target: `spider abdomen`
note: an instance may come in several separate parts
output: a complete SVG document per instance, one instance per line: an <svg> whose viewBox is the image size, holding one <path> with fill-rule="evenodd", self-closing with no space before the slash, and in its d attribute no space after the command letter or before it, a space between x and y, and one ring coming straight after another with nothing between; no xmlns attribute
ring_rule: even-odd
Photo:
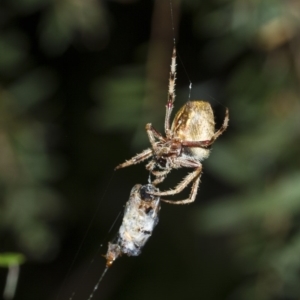
<svg viewBox="0 0 300 300"><path fill-rule="evenodd" d="M199 100L200 101L188 101L176 114L172 124L171 130L174 134L174 137L179 139L183 141L191 141L195 142L200 141L208 141L214 136L215 130L214 114L210 104L208 102ZM209 156L209 149L196 147L186 147L185 152L190 154L199 160L203 160Z"/></svg>
<svg viewBox="0 0 300 300"><path fill-rule="evenodd" d="M202 101L188 101L176 114L172 124L171 132L174 132L174 137L178 137L182 140L197 141L201 141L210 140L213 136L215 132L215 128L214 115L211 106L208 102Z"/></svg>

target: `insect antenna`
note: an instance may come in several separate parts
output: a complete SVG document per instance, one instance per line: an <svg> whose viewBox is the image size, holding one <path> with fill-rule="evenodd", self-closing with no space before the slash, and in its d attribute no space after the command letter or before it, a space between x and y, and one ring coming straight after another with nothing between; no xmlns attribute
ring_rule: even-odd
<svg viewBox="0 0 300 300"><path fill-rule="evenodd" d="M96 218L99 212L102 203L106 196L108 192L114 176L114 171L109 178L108 182L104 191L101 196L94 213L89 223L88 224L83 237L72 261L66 274L63 281L62 282L55 299L57 300L61 299L62 294L68 279L70 278L71 271L73 270L75 263L77 260L82 250L89 233ZM119 211L119 213L109 230L107 234L109 234L123 211ZM88 271L88 270L94 261L94 259L92 259L89 264L85 271L82 275L81 278L82 280L86 275ZM78 288L78 286L72 293L70 297L69 296L69 300L72 300L75 295L76 295ZM99 252L101 247L102 247L102 243L101 243L98 249L97 253ZM107 237L103 239L105 240Z"/></svg>

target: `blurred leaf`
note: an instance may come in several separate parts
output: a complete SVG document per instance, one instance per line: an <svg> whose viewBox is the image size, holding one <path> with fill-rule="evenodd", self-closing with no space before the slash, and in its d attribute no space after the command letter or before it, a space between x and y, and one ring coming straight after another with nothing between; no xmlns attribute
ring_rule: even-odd
<svg viewBox="0 0 300 300"><path fill-rule="evenodd" d="M0 267L4 267L6 268L12 265L19 265L24 263L25 261L25 257L23 254L17 253L0 253Z"/></svg>
<svg viewBox="0 0 300 300"><path fill-rule="evenodd" d="M10 5L14 6L15 9L23 13L32 13L44 7L54 1L52 0L9 0L10 4Z"/></svg>
<svg viewBox="0 0 300 300"><path fill-rule="evenodd" d="M289 118L282 121L267 119L264 125L261 122L259 129L252 129L248 135L236 136L235 140L226 143L218 144L212 151L212 158L205 163L212 171L222 177L224 181L237 184L241 184L249 186L249 182L259 182L262 174L266 174L275 167L279 162L284 160L287 147L292 147L295 139L299 134L300 122L298 117L300 112L296 111ZM228 169L228 164L231 167Z"/></svg>
<svg viewBox="0 0 300 300"><path fill-rule="evenodd" d="M87 1L73 0L62 0L53 2L53 6L44 15L41 21L40 30L40 43L45 52L51 54L60 54L65 51L79 32L82 36L83 39L90 37L95 40L99 38L106 38L108 31L103 8L101 2L94 0Z"/></svg>
<svg viewBox="0 0 300 300"><path fill-rule="evenodd" d="M43 101L52 96L56 89L57 85L56 77L54 73L48 69L44 68L40 68L30 72L22 77L12 85L10 86L9 90L12 95L15 99L20 109L26 110L35 105L39 102Z"/></svg>
<svg viewBox="0 0 300 300"><path fill-rule="evenodd" d="M142 101L144 93L144 79L140 74L142 70L136 69L127 69L117 76L100 83L97 82L92 85L92 94L94 98L99 101L102 100L103 102L102 106L99 110L92 113L92 123L98 127L114 130L122 128L124 130L135 129L140 119L136 116L140 115L142 107Z"/></svg>
<svg viewBox="0 0 300 300"><path fill-rule="evenodd" d="M238 41L238 40L233 37L229 35L227 35L217 40L219 41L214 41L214 40L207 43L203 51L203 56L208 59L212 56L216 57L215 58L211 63L211 67L212 69L217 68L223 68L244 51L245 49L244 45ZM222 49L222 55L220 55L220 49Z"/></svg>
<svg viewBox="0 0 300 300"><path fill-rule="evenodd" d="M15 73L18 69L21 63L27 58L28 52L28 40L25 35L20 32L21 31L12 30L10 31L0 33L0 73L7 75L11 75Z"/></svg>
<svg viewBox="0 0 300 300"><path fill-rule="evenodd" d="M262 226L262 223L270 214L276 216L284 215L292 219L293 212L300 211L300 190L298 187L298 183L300 179L300 173L296 173L290 175L271 185L264 191L259 191L259 186L255 187L252 187L252 192L242 195L240 199L237 197L230 198L225 199L218 203L210 206L206 209L201 208L200 215L201 226L197 226L202 230L212 230L216 231L221 230L223 231L232 230L242 231L245 227L257 226L255 225ZM280 224L275 225L280 227Z"/></svg>
<svg viewBox="0 0 300 300"><path fill-rule="evenodd" d="M6 209L5 214L2 218L2 226L12 232L17 238L19 244L30 256L36 259L44 259L55 254L58 247L58 238L52 233L50 224L48 224L53 218L58 216L61 210L61 206L58 195L51 189L27 184L23 184L25 185L12 188L7 190L5 196Z"/></svg>

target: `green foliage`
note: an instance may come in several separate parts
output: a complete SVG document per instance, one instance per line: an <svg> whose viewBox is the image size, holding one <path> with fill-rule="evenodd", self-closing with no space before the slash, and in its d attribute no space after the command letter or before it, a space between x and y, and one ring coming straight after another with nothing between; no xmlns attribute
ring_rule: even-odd
<svg viewBox="0 0 300 300"><path fill-rule="evenodd" d="M300 23L299 7L295 1L262 1L217 0L213 1L184 1L185 8L190 11L195 30L203 44L200 54L210 64L210 71L214 74L226 74L224 93L225 100L230 112L229 128L213 146L211 157L204 162L205 174L207 170L235 192L219 196L213 203L195 213L194 224L198 231L213 236L222 234L228 238L228 248L242 275L240 282L231 292L231 299L253 299L260 300L283 299L297 299L299 292L300 269L299 246L300 226L299 222L300 212L300 163L299 159L300 145L299 57L300 49L298 38ZM112 128L133 128L132 119L136 113L136 101L126 101L124 111L129 118L116 117L110 104L128 98L127 93L129 89L133 92L132 85L138 87L138 83L128 79L121 82L116 76L106 87L104 100L109 101L101 107L101 120ZM118 107L116 111L119 117L123 108ZM159 114L163 99L160 106L156 105L156 110ZM152 122L154 117L149 114ZM128 87L124 89L126 82Z"/></svg>
<svg viewBox="0 0 300 300"><path fill-rule="evenodd" d="M99 102L103 102L101 109L94 112L92 123L98 127L108 130L118 129L122 128L124 130L133 130L139 125L140 119L135 116L140 115L142 107L142 100L144 93L144 81L139 68L131 70L126 69L119 74L105 80L97 81L93 84L92 93L95 100Z"/></svg>
<svg viewBox="0 0 300 300"><path fill-rule="evenodd" d="M45 12L41 21L40 32L40 39L41 45L46 53L53 54L60 54L65 51L72 42L77 31L79 31L88 43L89 36L92 40L98 37L106 38L107 33L107 25L104 21L104 12L100 1L80 1L64 0L62 1L53 1L53 6Z"/></svg>
<svg viewBox="0 0 300 300"><path fill-rule="evenodd" d="M52 65L45 59L41 62L45 54L61 54L72 44L76 32L83 32L86 38L89 32L101 39L106 31L101 5L95 1L82 1L14 0L1 2L0 9L6 17L1 19L0 46L0 164L1 207L0 218L1 229L11 235L10 243L14 243L29 257L34 260L47 260L57 253L59 246L59 234L54 230L53 225L61 217L63 204L61 197L57 191L50 183L58 179L62 168L58 163L56 157L50 153L48 148L51 117L55 110L55 97L60 83L60 78ZM32 32L26 22L33 14L38 15L38 22ZM33 55L32 50L38 43L38 31L40 35L40 42L45 50L36 49ZM12 261L14 256L2 256L3 261ZM99 29L95 35L95 28Z"/></svg>
<svg viewBox="0 0 300 300"><path fill-rule="evenodd" d="M208 14L210 22L216 27L211 28L213 42L217 49L222 49L223 39L238 39L245 49L250 46L259 50L250 52L236 63L229 76L226 91L230 111L229 140L219 139L214 147L211 157L204 165L238 192L220 198L213 204L201 209L196 215L196 224L200 231L209 234L223 234L230 235L230 248L246 279L232 295L232 299L287 299L295 299L299 293L299 281L300 261L298 257L299 250L300 182L299 160L300 112L298 67L293 62L298 59L299 45L295 45L294 35L300 24L293 10L298 9L291 3L283 6L283 1L228 1ZM228 60L235 59L233 54ZM224 61L218 67L224 66Z"/></svg>
<svg viewBox="0 0 300 300"><path fill-rule="evenodd" d="M24 263L25 262L25 258L24 255L17 253L1 253L0 256L0 267L4 267L6 268L13 265L19 265Z"/></svg>

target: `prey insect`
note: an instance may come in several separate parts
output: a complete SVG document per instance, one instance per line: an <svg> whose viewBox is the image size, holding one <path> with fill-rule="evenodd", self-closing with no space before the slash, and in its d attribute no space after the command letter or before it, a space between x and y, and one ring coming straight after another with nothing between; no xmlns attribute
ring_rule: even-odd
<svg viewBox="0 0 300 300"><path fill-rule="evenodd" d="M140 255L142 249L150 237L154 229L158 222L159 217L158 216L160 209L160 197L152 194L156 192L160 191L151 184L143 185L137 184L132 188L128 202L126 204L124 215L117 237L113 242L109 242L108 246L108 250L105 256L107 261L106 266L110 267L117 258L123 254L130 256L136 256Z"/></svg>
<svg viewBox="0 0 300 300"><path fill-rule="evenodd" d="M195 169L190 173L173 189L166 191L153 192L153 195L160 196L167 196L179 193L192 183L191 191L187 199L176 201L161 199L161 201L167 202L173 204L188 204L195 200L200 181L202 166L201 162L209 156L210 152L209 148L220 135L226 130L229 120L229 112L226 108L225 118L220 129L215 132L215 124L213 111L211 106L208 102L200 100L194 101L189 101L179 110L175 116L171 126L170 125L170 118L174 106L175 96L176 66L176 49L174 46L171 62L171 67L169 80L168 99L166 106L166 110L164 126L165 137L153 127L151 123L146 124L146 131L152 148L147 149L121 164L114 169L119 169L139 163L150 158L152 159L147 163L146 168L155 178L152 184L156 185L163 182L172 169L178 169L183 167Z"/></svg>
<svg viewBox="0 0 300 300"><path fill-rule="evenodd" d="M108 243L108 249L105 256L106 260L106 267L102 274L89 298L91 300L93 296L103 278L108 270L117 258L125 254L129 256L136 256L140 255L142 249L152 234L153 231L159 220L160 202L160 197L152 194L155 192L159 192L159 189L150 184L144 185L136 184L132 189L127 203L125 207L123 219L117 235L113 241Z"/></svg>

